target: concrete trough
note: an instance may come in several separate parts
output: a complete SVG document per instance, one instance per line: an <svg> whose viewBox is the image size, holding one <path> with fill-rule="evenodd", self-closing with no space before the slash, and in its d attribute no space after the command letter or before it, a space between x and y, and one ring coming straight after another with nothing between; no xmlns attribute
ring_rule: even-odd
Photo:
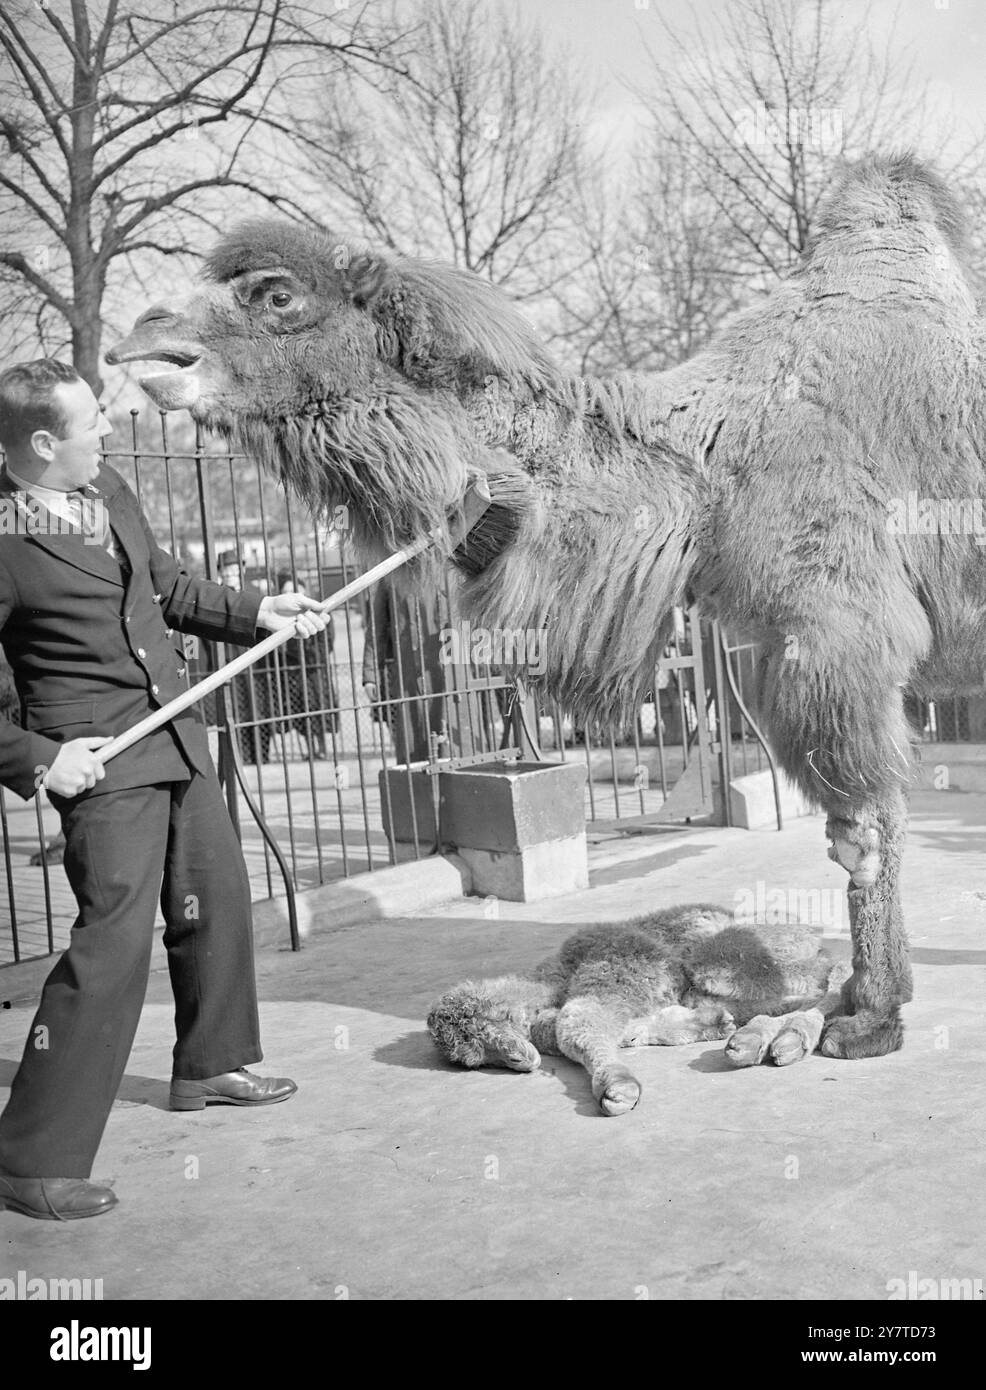
<svg viewBox="0 0 986 1390"><path fill-rule="evenodd" d="M515 901L530 901L576 891L589 885L584 811L585 767L575 763L497 762L438 774L442 842L454 846L472 874L473 893ZM423 771L410 774L400 767L381 771L380 778L384 828L399 843L413 842L415 825L422 850L433 846L436 836L431 775Z"/></svg>

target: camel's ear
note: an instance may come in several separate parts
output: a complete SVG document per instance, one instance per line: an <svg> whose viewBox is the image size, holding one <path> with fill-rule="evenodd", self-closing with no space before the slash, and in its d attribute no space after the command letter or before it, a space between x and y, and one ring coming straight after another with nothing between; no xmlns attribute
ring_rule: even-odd
<svg viewBox="0 0 986 1390"><path fill-rule="evenodd" d="M353 255L347 266L341 267L345 287L353 302L358 307L363 308L368 307L385 292L392 282L394 272L389 263L378 257L368 254Z"/></svg>

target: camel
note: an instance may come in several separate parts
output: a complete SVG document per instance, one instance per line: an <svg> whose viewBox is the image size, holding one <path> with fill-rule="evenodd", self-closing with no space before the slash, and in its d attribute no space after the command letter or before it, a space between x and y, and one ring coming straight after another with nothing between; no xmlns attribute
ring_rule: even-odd
<svg viewBox="0 0 986 1390"><path fill-rule="evenodd" d="M642 1083L618 1054L619 1049L726 1039L725 1060L737 1068L769 1062L782 1066L797 1062L816 1049L826 1014L838 1006L837 987L846 975L845 965L832 963L812 929L798 924L738 924L730 912L711 904L688 904L647 914L624 925L597 925L581 928L529 974L462 983L445 993L430 1010L426 1024L440 1052L452 1063L470 1068L493 1066L529 1073L540 1068L542 1055L564 1055L589 1072L593 1094L604 1116L620 1115L634 1108L641 1097Z"/></svg>
<svg viewBox="0 0 986 1390"><path fill-rule="evenodd" d="M854 967L820 1040L823 1055L851 1059L885 1054L902 1046L901 1007L913 994L899 884L912 753L901 690L979 684L986 660L986 550L981 544L984 440L982 330L965 265L962 220L956 201L934 171L905 154L870 158L847 168L819 213L812 243L798 268L767 297L738 314L696 357L667 372L584 379L562 369L506 294L465 270L356 248L326 232L265 218L231 228L207 257L207 285L180 305L152 306L106 361L158 361L166 369L140 382L161 409L182 409L266 464L319 513L347 507L356 541L373 553L446 528L473 477L486 475L494 505L451 559L462 580L460 604L474 628L543 631L543 686L579 719L622 717L646 691L675 605L690 601L763 651L757 713L782 768L826 817L829 854L846 869Z"/></svg>

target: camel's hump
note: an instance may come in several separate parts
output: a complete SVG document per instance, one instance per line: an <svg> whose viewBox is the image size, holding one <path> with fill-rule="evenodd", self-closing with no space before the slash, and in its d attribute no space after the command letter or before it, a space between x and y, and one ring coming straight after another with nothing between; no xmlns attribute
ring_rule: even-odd
<svg viewBox="0 0 986 1390"><path fill-rule="evenodd" d="M909 151L882 155L870 155L854 163L846 164L821 203L815 218L812 240L815 244L835 234L850 232L866 232L882 228L897 229L934 225L955 251L961 251L965 241L965 219L959 201L937 172Z"/></svg>

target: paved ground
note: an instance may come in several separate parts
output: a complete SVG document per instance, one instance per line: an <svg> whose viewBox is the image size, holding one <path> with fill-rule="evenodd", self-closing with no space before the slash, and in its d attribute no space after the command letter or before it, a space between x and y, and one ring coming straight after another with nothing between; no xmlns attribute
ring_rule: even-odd
<svg viewBox="0 0 986 1390"><path fill-rule="evenodd" d="M635 1112L614 1120L599 1116L579 1068L554 1058L535 1076L452 1070L439 1061L421 1022L433 997L458 978L504 972L538 960L578 922L623 919L651 907L692 900L787 902L827 914L826 940L836 952L849 949L841 908L844 873L826 859L821 820L800 820L783 833L712 830L657 833L596 846L591 890L541 905L489 905L470 900L425 917L334 931L327 921L299 955L264 949L258 959L268 1071L295 1075L302 1089L289 1103L251 1113L227 1107L189 1115L166 1110L172 1018L166 977L158 960L130 1067L97 1161L96 1176L113 1180L122 1205L106 1217L61 1227L0 1213L0 1274L101 1279L107 1298L422 1299L882 1299L895 1279L986 1280L986 1243L981 1192L986 962L985 795L918 792L904 880L916 982L904 1052L885 1059L844 1064L817 1057L789 1069L727 1070L718 1043L638 1053L646 1094ZM26 1006L0 1013L0 1104L30 1021Z"/></svg>

